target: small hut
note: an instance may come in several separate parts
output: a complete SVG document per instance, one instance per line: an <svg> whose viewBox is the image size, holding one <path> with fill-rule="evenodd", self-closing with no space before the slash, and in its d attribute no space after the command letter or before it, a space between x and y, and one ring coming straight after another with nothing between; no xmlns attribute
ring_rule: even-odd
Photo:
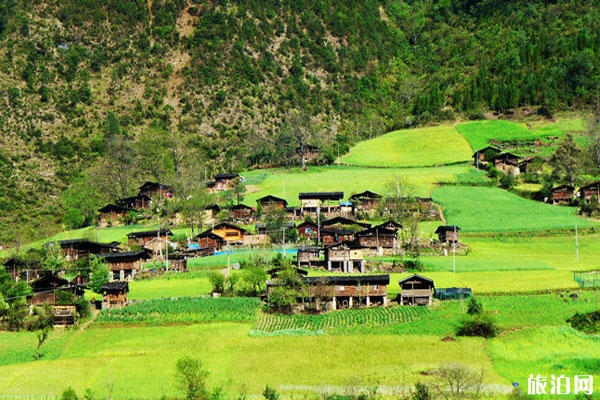
<svg viewBox="0 0 600 400"><path fill-rule="evenodd" d="M414 274L398 282L401 288L401 293L398 301L399 305L431 305L433 296L434 284L433 280L416 274Z"/></svg>
<svg viewBox="0 0 600 400"><path fill-rule="evenodd" d="M101 292L103 296L102 308L121 308L128 304L127 295L129 289L129 282L125 281L123 282L111 282L106 284L101 287Z"/></svg>

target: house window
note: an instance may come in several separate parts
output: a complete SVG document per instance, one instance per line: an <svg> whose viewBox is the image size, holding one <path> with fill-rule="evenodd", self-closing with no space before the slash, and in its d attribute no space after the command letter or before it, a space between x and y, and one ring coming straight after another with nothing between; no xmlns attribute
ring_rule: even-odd
<svg viewBox="0 0 600 400"><path fill-rule="evenodd" d="M113 271L113 280L120 280L120 270L116 270L118 271Z"/></svg>
<svg viewBox="0 0 600 400"><path fill-rule="evenodd" d="M238 236L238 232L236 231L229 231L225 233L226 237L236 237Z"/></svg>
<svg viewBox="0 0 600 400"><path fill-rule="evenodd" d="M345 290L345 286L342 285L337 288L341 291Z"/></svg>
<svg viewBox="0 0 600 400"><path fill-rule="evenodd" d="M375 285L373 285L373 290L377 291L379 289L377 284Z"/></svg>

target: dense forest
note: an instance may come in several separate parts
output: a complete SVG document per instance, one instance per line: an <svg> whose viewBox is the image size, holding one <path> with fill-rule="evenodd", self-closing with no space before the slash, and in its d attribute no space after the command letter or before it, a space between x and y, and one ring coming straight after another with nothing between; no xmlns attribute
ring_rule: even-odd
<svg viewBox="0 0 600 400"><path fill-rule="evenodd" d="M184 193L214 173L290 163L300 141L322 147L322 163L332 162L338 149L344 153L352 143L395 129L443 120L480 118L490 111L505 113L528 109L550 118L557 110L597 108L599 92L600 16L596 2L587 0L364 0L360 1L200 0L0 0L0 128L3 140L0 144L0 242L16 243L60 229L62 223L74 228L90 222L98 205L135 193L138 185L146 179L170 183Z"/></svg>

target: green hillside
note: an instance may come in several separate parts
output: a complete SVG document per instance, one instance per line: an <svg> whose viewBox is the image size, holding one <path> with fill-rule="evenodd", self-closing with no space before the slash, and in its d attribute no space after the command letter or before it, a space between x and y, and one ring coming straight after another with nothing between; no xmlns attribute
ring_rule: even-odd
<svg viewBox="0 0 600 400"><path fill-rule="evenodd" d="M600 19L594 2L569 0L558 3L540 1L462 1L408 2L404 1L316 2L229 1L225 2L169 1L45 1L1 0L0 5L0 113L0 221L6 227L0 234L0 241L15 244L58 231L62 224L75 228L92 222L94 209L118 198L135 194L137 186L150 179L174 184L184 193L192 177L266 166L297 164L293 128L302 125L309 141L322 149L318 163L329 164L355 144L401 128L443 120L481 118L491 111L519 119L532 114L550 118L558 110L586 110L596 103ZM433 164L416 161L421 166L449 162L442 154ZM462 149L454 157L463 160Z"/></svg>
<svg viewBox="0 0 600 400"><path fill-rule="evenodd" d="M412 167L435 166L464 162L470 160L472 153L467 141L453 127L446 125L441 126L408 130L395 131L371 140L361 142L351 148L348 154L340 158L341 162L346 164L376 167Z"/></svg>

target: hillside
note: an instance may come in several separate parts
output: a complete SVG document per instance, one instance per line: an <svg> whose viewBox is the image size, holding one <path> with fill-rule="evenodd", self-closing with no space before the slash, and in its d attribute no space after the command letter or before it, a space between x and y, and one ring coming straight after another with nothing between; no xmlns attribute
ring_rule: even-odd
<svg viewBox="0 0 600 400"><path fill-rule="evenodd" d="M536 110L547 116L560 109L585 109L596 102L600 17L593 1L535 2L482 0L337 2L191 1L36 1L0 0L0 8L0 122L0 222L5 226L0 236L2 242L18 243L68 227L86 225L99 204L136 193L136 186L147 180L166 181L186 193L205 175L268 165L285 165L293 162L298 136L322 147L321 163L330 163L354 143L403 126L461 117L480 117L488 111L526 113Z"/></svg>

